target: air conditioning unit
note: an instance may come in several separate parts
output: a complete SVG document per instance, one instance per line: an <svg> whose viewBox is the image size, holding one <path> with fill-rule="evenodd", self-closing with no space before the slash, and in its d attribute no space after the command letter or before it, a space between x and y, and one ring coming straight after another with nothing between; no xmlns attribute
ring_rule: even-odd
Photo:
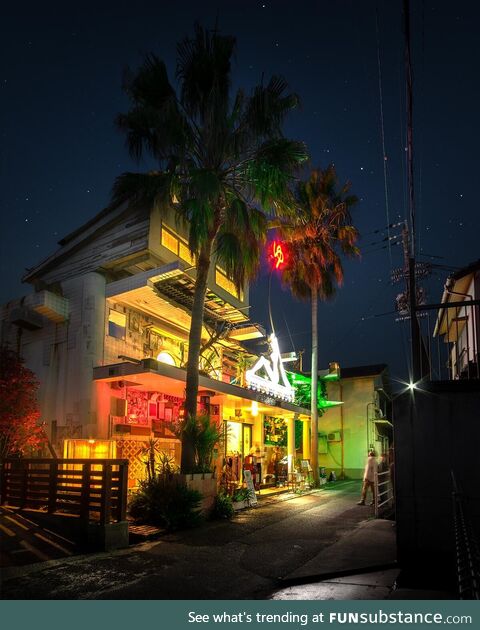
<svg viewBox="0 0 480 630"><path fill-rule="evenodd" d="M324 455L328 454L327 434L319 434L318 441L318 450L319 454L323 454Z"/></svg>
<svg viewBox="0 0 480 630"><path fill-rule="evenodd" d="M115 433L120 434L131 434L133 428L129 425L120 424L116 424L115 426L114 424L114 429Z"/></svg>
<svg viewBox="0 0 480 630"><path fill-rule="evenodd" d="M338 442L342 440L341 433L341 431L333 431L335 432L328 433L327 436L327 441L330 442Z"/></svg>

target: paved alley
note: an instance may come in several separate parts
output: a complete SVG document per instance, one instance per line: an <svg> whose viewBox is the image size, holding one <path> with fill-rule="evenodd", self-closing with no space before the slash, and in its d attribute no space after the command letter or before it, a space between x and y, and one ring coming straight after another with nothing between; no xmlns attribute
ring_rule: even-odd
<svg viewBox="0 0 480 630"><path fill-rule="evenodd" d="M324 566L317 559L331 547L359 531L370 523L387 523L385 540L381 547L375 544L372 556L363 542L357 546L361 553L352 559L361 568L366 562L387 563L395 560L394 530L390 522L373 520L373 508L356 505L359 489L359 482L340 482L334 486L301 496L287 494L265 499L256 507L238 514L231 522L219 521L207 523L202 528L164 536L161 540L134 546L117 552L86 555L23 567L12 567L3 571L2 598L79 599L217 599L268 598L279 588L282 579L297 574L306 568L313 573L331 570L335 563L340 567L351 566L350 549L345 549L346 557L326 558Z"/></svg>

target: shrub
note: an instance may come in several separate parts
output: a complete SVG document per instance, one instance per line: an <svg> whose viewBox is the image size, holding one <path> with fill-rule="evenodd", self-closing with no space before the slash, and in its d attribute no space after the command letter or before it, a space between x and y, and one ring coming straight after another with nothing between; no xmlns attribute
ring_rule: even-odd
<svg viewBox="0 0 480 630"><path fill-rule="evenodd" d="M12 350L2 345L0 349L0 462L7 457L19 457L31 455L47 441L43 428L39 423L40 414L37 398L39 384L33 372L25 367L23 360Z"/></svg>
<svg viewBox="0 0 480 630"><path fill-rule="evenodd" d="M191 445L194 453L194 460L192 468L182 472L191 473L206 473L214 471L214 464L215 448L222 445L225 437L223 425L216 422L207 414L194 417L188 417L179 423L170 425L171 429L182 442Z"/></svg>
<svg viewBox="0 0 480 630"><path fill-rule="evenodd" d="M233 494L232 500L235 502L247 501L251 500L254 496L254 492L250 489L246 487L242 487L236 489Z"/></svg>
<svg viewBox="0 0 480 630"><path fill-rule="evenodd" d="M232 499L229 495L222 493L218 493L215 498L215 502L212 514L213 518L217 518L221 519L225 518L229 519L233 517L234 513Z"/></svg>
<svg viewBox="0 0 480 630"><path fill-rule="evenodd" d="M176 476L158 476L152 479L140 482L140 487L137 493L133 496L130 506L129 512L132 518L138 522L155 525L170 530L177 530L197 526L202 521L199 506L203 496L196 490L190 488Z"/></svg>

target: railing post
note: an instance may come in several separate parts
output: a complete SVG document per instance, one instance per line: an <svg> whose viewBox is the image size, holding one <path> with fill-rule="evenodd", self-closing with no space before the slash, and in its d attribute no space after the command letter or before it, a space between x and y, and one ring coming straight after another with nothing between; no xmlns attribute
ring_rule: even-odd
<svg viewBox="0 0 480 630"><path fill-rule="evenodd" d="M374 484L374 504L375 518L378 518L379 510L379 484L378 473L375 473Z"/></svg>
<svg viewBox="0 0 480 630"><path fill-rule="evenodd" d="M27 497L28 475L28 470L29 464L20 460L21 462L22 473L21 478L21 484L19 505L20 509L25 508L27 501Z"/></svg>
<svg viewBox="0 0 480 630"><path fill-rule="evenodd" d="M91 466L90 462L85 462L87 463L82 464L82 489L81 496L80 517L89 521L89 516L90 508L89 510L90 492L90 476Z"/></svg>
<svg viewBox="0 0 480 630"><path fill-rule="evenodd" d="M128 488L128 462L121 462L119 465L119 486L118 491L117 514L117 521L126 521L127 494Z"/></svg>
<svg viewBox="0 0 480 630"><path fill-rule="evenodd" d="M100 524L108 524L111 520L111 502L112 480L112 467L110 463L105 462L103 465L102 484L100 519Z"/></svg>
<svg viewBox="0 0 480 630"><path fill-rule="evenodd" d="M11 470L10 466L12 466L7 462L5 460L1 466L0 473L1 477L0 484L0 504L3 505L7 503L7 476Z"/></svg>
<svg viewBox="0 0 480 630"><path fill-rule="evenodd" d="M58 475L58 463L52 461L49 465L49 484L48 507L48 513L55 513L57 506L57 497Z"/></svg>

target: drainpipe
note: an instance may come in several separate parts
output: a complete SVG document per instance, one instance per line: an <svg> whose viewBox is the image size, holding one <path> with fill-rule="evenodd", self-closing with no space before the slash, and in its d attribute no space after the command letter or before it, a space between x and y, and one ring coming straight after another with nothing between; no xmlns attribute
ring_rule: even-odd
<svg viewBox="0 0 480 630"><path fill-rule="evenodd" d="M373 405L374 406L376 405L375 401L374 401L367 404L367 410L366 414L367 416L366 423L367 425L366 429L367 447L367 454L370 449L369 434L369 407Z"/></svg>
<svg viewBox="0 0 480 630"><path fill-rule="evenodd" d="M343 411L344 405L340 405L341 423L341 480L345 479L344 455L344 415ZM339 386L340 401L343 402L343 389L340 381Z"/></svg>

